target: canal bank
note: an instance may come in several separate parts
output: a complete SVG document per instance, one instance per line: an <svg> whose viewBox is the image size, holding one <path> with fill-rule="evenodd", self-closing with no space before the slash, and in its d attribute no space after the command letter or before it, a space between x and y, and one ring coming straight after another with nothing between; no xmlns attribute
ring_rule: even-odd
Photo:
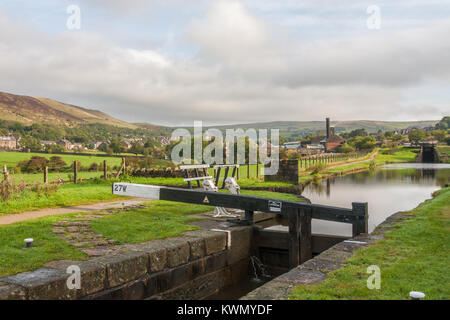
<svg viewBox="0 0 450 320"><path fill-rule="evenodd" d="M450 275L448 268L450 261L449 249L450 237L450 188L446 187L434 193L432 199L427 200L411 211L397 213L390 216L369 235L363 235L336 245L300 266L254 290L243 298L248 300L259 299L409 299L409 291L423 291L428 299L448 299L450 295ZM367 285L369 265L379 267L381 284L379 289L369 289Z"/></svg>

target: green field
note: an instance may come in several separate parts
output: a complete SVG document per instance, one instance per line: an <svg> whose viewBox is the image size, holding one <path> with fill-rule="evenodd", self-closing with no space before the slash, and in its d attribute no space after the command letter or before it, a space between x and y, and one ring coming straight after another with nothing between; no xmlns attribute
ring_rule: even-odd
<svg viewBox="0 0 450 320"><path fill-rule="evenodd" d="M357 251L353 257L346 261L346 265L341 269L328 273L327 277L321 284L313 286L300 286L291 293L290 299L409 299L409 291L420 291L426 293L426 299L448 299L450 295L450 274L448 270L450 263L450 188L446 188L439 191L439 195L433 199L428 200L415 209L411 210L412 218L398 225L391 231L386 232L386 240L380 240L366 248ZM369 265L378 265L381 271L381 290L368 290L366 283L368 276L366 270Z"/></svg>
<svg viewBox="0 0 450 320"><path fill-rule="evenodd" d="M0 165L7 165L8 169L12 169L17 166L20 161L29 160L33 156L40 156L49 159L53 156L59 156L69 165L75 161L79 161L82 166L88 166L95 162L99 164L105 160L107 160L108 166L120 166L121 162L121 158L115 157L104 157L90 156L68 155L49 154L43 153L36 153L14 152L0 152Z"/></svg>
<svg viewBox="0 0 450 320"><path fill-rule="evenodd" d="M10 174L9 178L17 183L24 182L27 184L42 183L44 176L42 172L41 173L27 174ZM73 172L49 172L48 179L49 183L56 182L60 179L64 181L69 181L73 180ZM97 171L98 172L80 171L78 174L78 179L85 180L95 178L100 178L103 174L103 172Z"/></svg>

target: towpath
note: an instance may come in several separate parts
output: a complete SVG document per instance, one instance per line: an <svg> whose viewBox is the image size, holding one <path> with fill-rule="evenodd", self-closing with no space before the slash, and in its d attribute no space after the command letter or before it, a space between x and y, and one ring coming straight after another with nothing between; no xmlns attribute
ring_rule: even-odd
<svg viewBox="0 0 450 320"><path fill-rule="evenodd" d="M47 208L35 211L29 211L15 214L11 214L0 216L0 225L5 225L9 224L47 216L74 213L88 212L102 210L117 208L129 207L141 204L142 203L151 201L152 200L141 198L131 198L131 199L108 201L110 202L103 202L86 205L72 206L68 207L52 208Z"/></svg>

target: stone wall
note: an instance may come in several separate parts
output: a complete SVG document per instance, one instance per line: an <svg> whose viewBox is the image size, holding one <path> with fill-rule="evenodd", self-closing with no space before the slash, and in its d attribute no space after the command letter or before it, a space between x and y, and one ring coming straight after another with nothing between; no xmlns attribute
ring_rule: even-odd
<svg viewBox="0 0 450 320"><path fill-rule="evenodd" d="M216 293L220 288L237 283L247 276L252 231L251 227L236 227L227 229L230 232L203 230L186 232L182 237L171 238L132 245L122 245L119 252L83 261L58 261L50 262L40 269L11 276L0 278L0 299L27 299L31 300L52 299L201 299ZM81 273L81 289L69 289L66 282L71 274L65 273L70 265L79 266Z"/></svg>
<svg viewBox="0 0 450 320"><path fill-rule="evenodd" d="M298 160L284 159L279 161L279 169L277 174L273 175L264 175L264 181L277 181L290 183L298 186ZM266 169L269 164L264 167L266 171Z"/></svg>
<svg viewBox="0 0 450 320"><path fill-rule="evenodd" d="M181 178L185 178L185 172L182 170L169 168L163 169L148 169L142 168L144 169L135 169L131 170L130 175L136 177L168 177Z"/></svg>

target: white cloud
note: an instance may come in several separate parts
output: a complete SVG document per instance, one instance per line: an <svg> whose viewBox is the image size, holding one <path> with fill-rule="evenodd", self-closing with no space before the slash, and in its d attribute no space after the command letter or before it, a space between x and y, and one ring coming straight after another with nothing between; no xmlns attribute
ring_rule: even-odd
<svg viewBox="0 0 450 320"><path fill-rule="evenodd" d="M336 119L395 119L436 118L444 114L448 105L424 98L419 101L405 99L404 90L412 90L429 80L448 85L450 70L449 42L450 24L446 23L423 28L368 34L364 37L315 41L289 36L254 14L239 1L214 1L203 17L192 19L186 31L186 41L197 49L197 54L191 57L162 54L157 48L140 50L121 46L102 35L83 32L66 32L55 36L38 33L0 14L0 90L47 97L91 108L97 108L126 120L171 124L191 124L193 119L207 121L211 123L321 119L327 114ZM415 113L406 112L410 106Z"/></svg>

